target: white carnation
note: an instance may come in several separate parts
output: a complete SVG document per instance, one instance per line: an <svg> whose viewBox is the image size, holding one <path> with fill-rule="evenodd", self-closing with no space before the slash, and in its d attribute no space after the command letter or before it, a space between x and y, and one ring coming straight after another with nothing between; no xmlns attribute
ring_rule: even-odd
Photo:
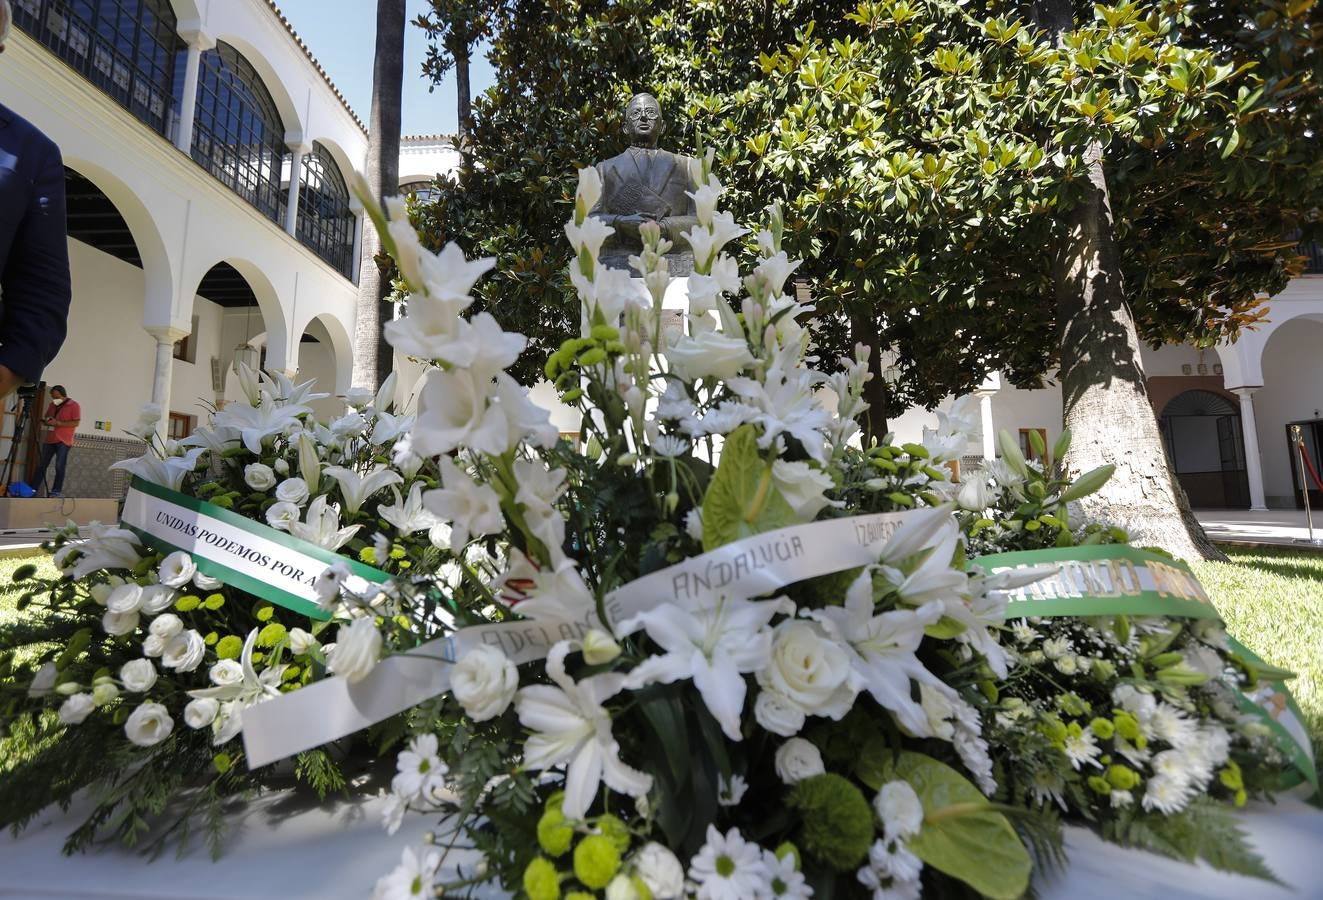
<svg viewBox="0 0 1323 900"><path fill-rule="evenodd" d="M803 709L772 691L764 690L759 692L754 709L755 718L759 725L770 732L785 737L790 737L796 734L803 728L806 718Z"/></svg>
<svg viewBox="0 0 1323 900"><path fill-rule="evenodd" d="M788 740L777 750L774 761L777 774L785 784L790 785L810 777L822 774L826 771L821 755L817 747L805 739L796 737Z"/></svg>
<svg viewBox="0 0 1323 900"><path fill-rule="evenodd" d="M352 683L364 679L376 666L382 645L382 637L370 618L359 618L349 625L340 627L335 648L328 661L328 670Z"/></svg>
<svg viewBox="0 0 1323 900"><path fill-rule="evenodd" d="M883 824L887 840L906 839L919 832L925 814L922 805L916 793L910 784L901 779L884 784L875 797L873 805L879 819Z"/></svg>

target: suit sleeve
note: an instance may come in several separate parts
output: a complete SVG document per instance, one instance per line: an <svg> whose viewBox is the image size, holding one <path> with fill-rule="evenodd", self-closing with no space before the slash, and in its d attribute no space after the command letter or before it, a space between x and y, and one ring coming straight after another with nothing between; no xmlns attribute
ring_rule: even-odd
<svg viewBox="0 0 1323 900"><path fill-rule="evenodd" d="M0 317L0 363L30 381L39 379L44 368L56 355L65 340L71 291L68 253L64 170L59 150L52 144L38 145L32 148L45 156L37 170L28 207L20 223L1 277L3 286L3 313Z"/></svg>

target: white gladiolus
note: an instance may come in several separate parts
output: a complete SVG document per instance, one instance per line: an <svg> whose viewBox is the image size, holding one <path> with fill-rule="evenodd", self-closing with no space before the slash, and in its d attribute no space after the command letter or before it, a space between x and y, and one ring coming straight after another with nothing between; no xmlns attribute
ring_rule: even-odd
<svg viewBox="0 0 1323 900"><path fill-rule="evenodd" d="M161 584L174 588L182 587L190 581L196 572L196 565L190 554L182 550L173 552L163 559L158 569L158 576Z"/></svg>
<svg viewBox="0 0 1323 900"><path fill-rule="evenodd" d="M336 646L328 661L328 670L352 683L364 679L376 666L382 645L382 637L370 618L361 618L339 629Z"/></svg>
<svg viewBox="0 0 1323 900"><path fill-rule="evenodd" d="M319 643L313 635L304 629L295 627L289 630L288 635L291 652L296 655L304 655L320 647Z"/></svg>
<svg viewBox="0 0 1323 900"><path fill-rule="evenodd" d="M795 737L788 740L778 748L774 758L776 772L783 782L788 785L826 772L820 752L816 746L804 739Z"/></svg>
<svg viewBox="0 0 1323 900"><path fill-rule="evenodd" d="M144 747L151 747L166 739L173 730L174 724L165 707L159 703L149 702L142 704L131 713L125 723L125 732L129 740L136 745Z"/></svg>
<svg viewBox="0 0 1323 900"><path fill-rule="evenodd" d="M150 659L142 658L125 663L120 670L120 680L126 690L137 693L143 693L149 690L157 680L157 673L154 665Z"/></svg>
<svg viewBox="0 0 1323 900"><path fill-rule="evenodd" d="M724 380L734 377L746 366L754 362L744 336L731 337L712 331L705 331L695 336L683 338L665 352L673 372L690 381L706 377Z"/></svg>
<svg viewBox="0 0 1323 900"><path fill-rule="evenodd" d="M453 667L451 677L451 691L469 717L475 721L486 721L503 713L513 699L518 686L518 674L515 666L500 649L490 646L480 646L464 654Z"/></svg>

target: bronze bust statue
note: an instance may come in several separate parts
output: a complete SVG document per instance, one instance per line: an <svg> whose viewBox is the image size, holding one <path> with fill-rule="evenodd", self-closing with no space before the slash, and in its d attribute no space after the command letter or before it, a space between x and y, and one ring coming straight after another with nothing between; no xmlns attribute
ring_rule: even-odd
<svg viewBox="0 0 1323 900"><path fill-rule="evenodd" d="M661 227L663 236L675 245L666 256L670 275L687 276L692 270L692 254L689 243L680 235L697 224L694 200L686 194L697 189L689 173L690 158L657 148L658 140L666 128L659 102L651 94L641 93L634 96L626 106L625 129L630 145L624 152L596 166L602 180L602 191L599 201L590 214L616 229L602 247L600 261L609 268L630 269L627 258L642 251L639 228L643 222L656 221Z"/></svg>

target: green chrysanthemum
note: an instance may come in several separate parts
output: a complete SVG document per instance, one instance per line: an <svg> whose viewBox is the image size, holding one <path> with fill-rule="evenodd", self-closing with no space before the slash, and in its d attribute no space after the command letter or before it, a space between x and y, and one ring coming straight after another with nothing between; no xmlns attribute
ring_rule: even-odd
<svg viewBox="0 0 1323 900"><path fill-rule="evenodd" d="M524 872L522 881L524 889L530 900L560 900L560 876L552 862L544 857L538 857L529 863Z"/></svg>
<svg viewBox="0 0 1323 900"><path fill-rule="evenodd" d="M243 646L243 640L239 637L235 635L228 635L219 639L216 645L216 652L219 659L237 659L241 655Z"/></svg>
<svg viewBox="0 0 1323 900"><path fill-rule="evenodd" d="M271 622L261 629L258 635L257 642L259 646L270 648L275 647L277 643L284 639L287 633L286 627L277 622Z"/></svg>
<svg viewBox="0 0 1323 900"><path fill-rule="evenodd" d="M567 824L562 811L558 808L547 810L539 821L537 827L537 836L538 842L543 851L553 858L563 856L570 848L574 833L572 827Z"/></svg>
<svg viewBox="0 0 1323 900"><path fill-rule="evenodd" d="M860 790L844 777L833 773L826 773L802 780L790 791L788 805L802 813L804 848L811 855L837 871L847 871L857 868L866 857L874 835L873 812Z"/></svg>
<svg viewBox="0 0 1323 900"><path fill-rule="evenodd" d="M620 869L620 854L611 839L600 835L590 835L582 840L575 849L573 854L574 874L581 883L592 889L604 889Z"/></svg>
<svg viewBox="0 0 1323 900"><path fill-rule="evenodd" d="M631 841L631 835L625 823L617 817L608 813L597 818L596 824L600 834L610 839L619 853L624 854L629 848Z"/></svg>

